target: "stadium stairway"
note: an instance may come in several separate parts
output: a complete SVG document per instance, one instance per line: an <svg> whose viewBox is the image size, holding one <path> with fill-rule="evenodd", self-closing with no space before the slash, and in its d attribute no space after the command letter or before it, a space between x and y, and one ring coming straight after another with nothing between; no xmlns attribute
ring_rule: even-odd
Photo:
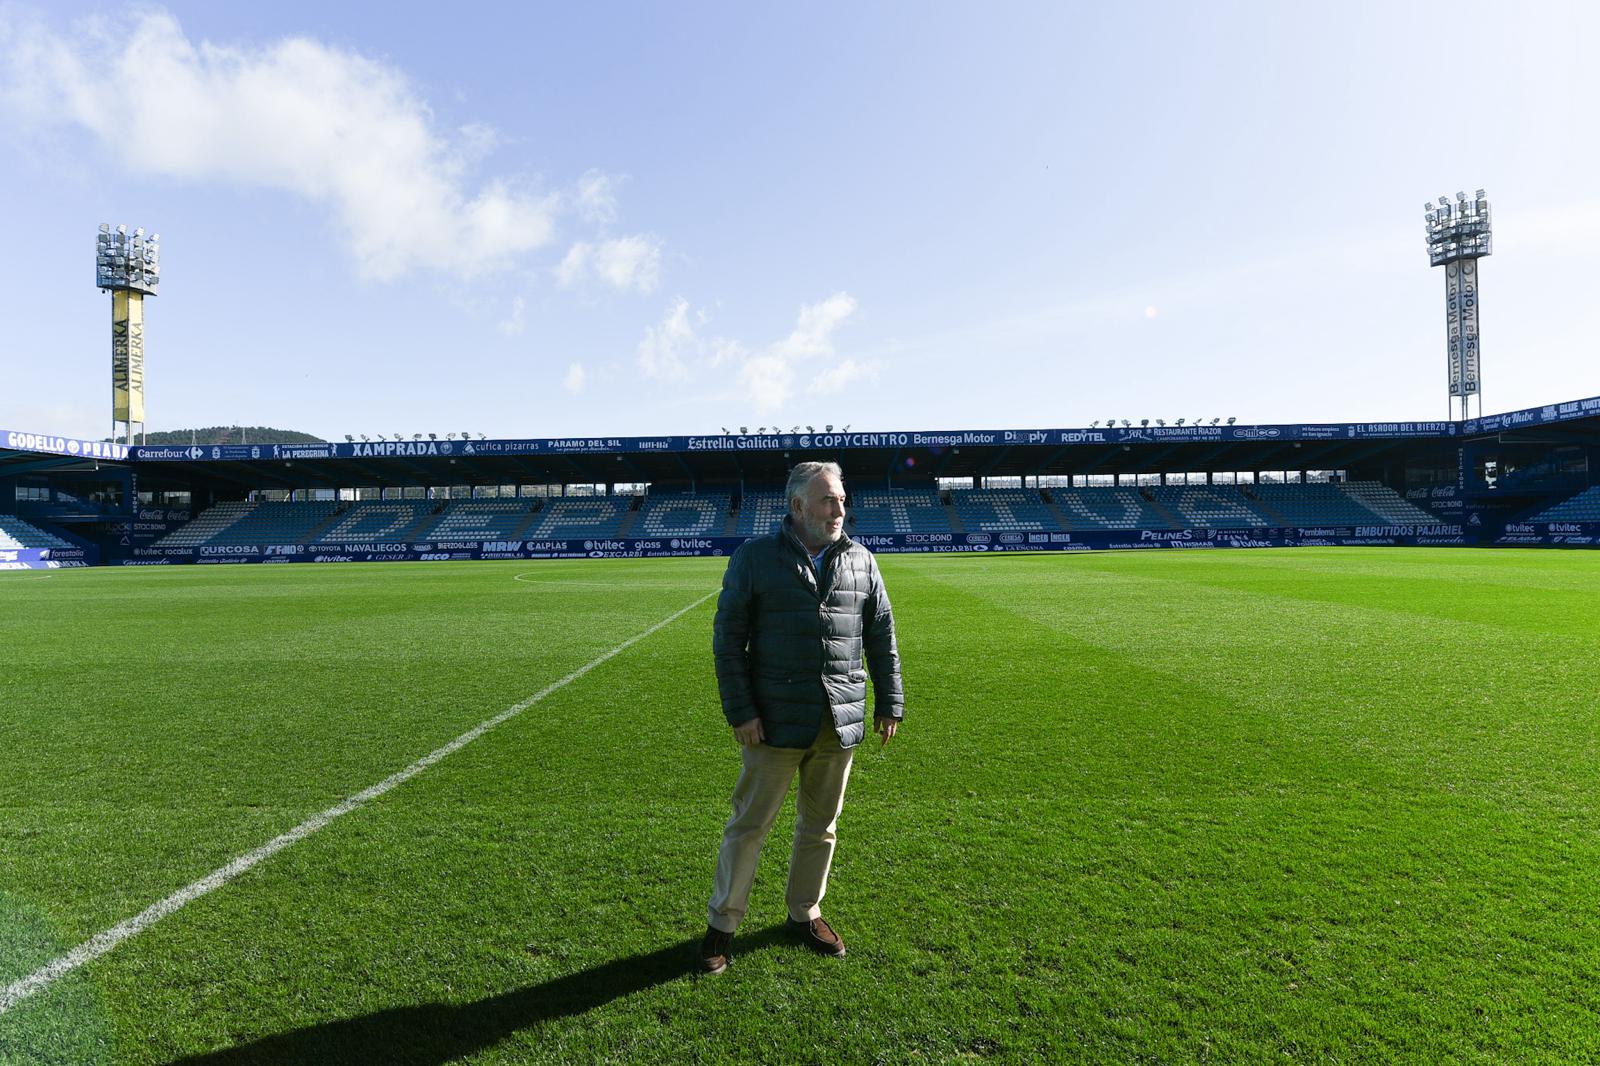
<svg viewBox="0 0 1600 1066"><path fill-rule="evenodd" d="M402 539L409 542L419 539L425 531L429 530L438 522L449 503L445 502L429 510L412 526L407 528Z"/></svg>
<svg viewBox="0 0 1600 1066"><path fill-rule="evenodd" d="M306 544L318 543L321 536L337 522L344 514L346 508L340 507L324 521L311 528L306 534Z"/></svg>
<svg viewBox="0 0 1600 1066"><path fill-rule="evenodd" d="M1041 500L1061 530L1069 532L1073 528L1067 517L1056 504L1052 495L1047 489L1040 489L1039 494Z"/></svg>
<svg viewBox="0 0 1600 1066"><path fill-rule="evenodd" d="M1137 490L1153 512L1159 516L1166 522L1169 529L1180 529L1188 527L1188 523L1178 515L1174 514L1156 494L1142 488Z"/></svg>
<svg viewBox="0 0 1600 1066"><path fill-rule="evenodd" d="M1392 489L1376 481L1353 481L1340 485L1341 491L1348 497L1386 522L1398 524L1432 524L1440 521L1438 517L1406 500Z"/></svg>
<svg viewBox="0 0 1600 1066"><path fill-rule="evenodd" d="M191 521L169 532L155 541L153 546L165 548L187 548L194 547L227 530L244 518L257 506L253 501L225 501L214 505L195 516Z"/></svg>
<svg viewBox="0 0 1600 1066"><path fill-rule="evenodd" d="M634 497L628 509L624 514L617 528L617 537L628 537L632 535L633 528L639 520L641 514L640 497Z"/></svg>
<svg viewBox="0 0 1600 1066"><path fill-rule="evenodd" d="M945 515L950 524L952 532L959 534L967 532L965 524L958 508L954 506L950 491L943 491L938 495Z"/></svg>
<svg viewBox="0 0 1600 1066"><path fill-rule="evenodd" d="M539 518L542 512L546 501L542 498L535 498L526 516L515 527L508 539L529 539L529 530Z"/></svg>
<svg viewBox="0 0 1600 1066"><path fill-rule="evenodd" d="M1295 524L1290 522L1278 511L1257 495L1249 485L1240 484L1238 488L1239 492L1249 503L1253 507L1269 519L1273 526L1281 528L1292 528Z"/></svg>

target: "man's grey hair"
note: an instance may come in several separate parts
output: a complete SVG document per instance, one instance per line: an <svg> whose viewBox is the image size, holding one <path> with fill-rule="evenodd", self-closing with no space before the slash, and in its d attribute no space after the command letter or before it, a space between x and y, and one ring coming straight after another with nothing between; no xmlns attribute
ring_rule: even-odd
<svg viewBox="0 0 1600 1066"><path fill-rule="evenodd" d="M831 474L843 481L842 470L836 462L819 462L809 461L799 463L791 469L785 489L786 501L791 509L794 499L803 495L806 488L813 479L824 474Z"/></svg>

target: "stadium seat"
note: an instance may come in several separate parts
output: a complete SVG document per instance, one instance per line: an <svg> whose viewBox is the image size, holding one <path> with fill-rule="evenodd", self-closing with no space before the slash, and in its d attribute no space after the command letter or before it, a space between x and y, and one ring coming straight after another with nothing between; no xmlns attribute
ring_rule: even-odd
<svg viewBox="0 0 1600 1066"><path fill-rule="evenodd" d="M155 541L153 546L161 548L184 548L195 547L224 532L250 513L258 505L250 501L229 501L217 504L195 516L192 520Z"/></svg>
<svg viewBox="0 0 1600 1066"><path fill-rule="evenodd" d="M1060 524L1035 490L1013 489L973 489L951 491L951 500L964 528L968 531L998 532L1017 531L1060 531Z"/></svg>
<svg viewBox="0 0 1600 1066"><path fill-rule="evenodd" d="M1392 489L1376 481L1358 481L1345 483L1340 486L1345 495L1390 524L1433 524L1441 521L1438 517L1409 502Z"/></svg>
<svg viewBox="0 0 1600 1066"><path fill-rule="evenodd" d="M773 532L778 528L788 511L786 499L782 490L762 490L745 492L742 497L735 530L738 536L760 536Z"/></svg>
<svg viewBox="0 0 1600 1066"><path fill-rule="evenodd" d="M901 489L865 490L850 494L847 511L849 532L878 534L895 533L952 532L952 527L935 488L916 489Z"/></svg>
<svg viewBox="0 0 1600 1066"><path fill-rule="evenodd" d="M338 504L332 500L307 502L269 502L259 503L234 523L200 543L214 545L261 545L306 543L317 529L334 516Z"/></svg>
<svg viewBox="0 0 1600 1066"><path fill-rule="evenodd" d="M631 501L618 497L564 497L551 499L536 517L526 536L531 539L609 538L618 536L622 519L628 515Z"/></svg>
<svg viewBox="0 0 1600 1066"><path fill-rule="evenodd" d="M64 539L49 533L13 515L0 515L0 549L40 549L69 548L74 546Z"/></svg>
<svg viewBox="0 0 1600 1066"><path fill-rule="evenodd" d="M1175 516L1180 524L1188 528L1208 528L1235 529L1274 526L1274 522L1232 485L1203 485L1169 486L1148 488L1154 500Z"/></svg>
<svg viewBox="0 0 1600 1066"><path fill-rule="evenodd" d="M1600 486L1593 486L1534 515L1528 520L1538 522L1600 522Z"/></svg>
<svg viewBox="0 0 1600 1066"><path fill-rule="evenodd" d="M1280 516L1289 527L1372 525L1388 524L1385 519L1348 496L1334 483L1290 484L1257 484L1249 488L1265 507Z"/></svg>
<svg viewBox="0 0 1600 1066"><path fill-rule="evenodd" d="M512 538L531 512L536 501L531 498L506 499L468 499L450 502L431 522L425 522L415 535L415 539L462 541L506 540Z"/></svg>
<svg viewBox="0 0 1600 1066"><path fill-rule="evenodd" d="M1052 499L1068 523L1069 529L1082 530L1159 529L1171 528L1172 523L1133 487L1085 487L1081 488L1057 488L1051 490Z"/></svg>
<svg viewBox="0 0 1600 1066"><path fill-rule="evenodd" d="M653 493L648 495L631 529L630 536L645 538L680 536L713 536L722 534L731 505L731 495L727 493Z"/></svg>

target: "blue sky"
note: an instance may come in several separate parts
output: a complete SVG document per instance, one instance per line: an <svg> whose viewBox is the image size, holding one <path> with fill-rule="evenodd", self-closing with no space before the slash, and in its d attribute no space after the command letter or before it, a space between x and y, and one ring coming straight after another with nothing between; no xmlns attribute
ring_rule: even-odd
<svg viewBox="0 0 1600 1066"><path fill-rule="evenodd" d="M1593 111L1600 102L1600 19L1592 5L853 5L190 5L139 8L58 4L0 6L0 194L12 208L2 303L9 339L0 361L0 426L87 437L109 431L109 298L92 287L92 232L104 220L162 233L164 289L146 308L149 429L225 423L276 425L325 435L466 431L497 436L624 435L832 423L866 429L1085 425L1096 419L1236 416L1247 422L1445 418L1443 280L1424 257L1422 202L1485 186L1495 206L1495 254L1482 268L1485 412L1600 394L1587 317L1586 253L1600 235Z"/></svg>

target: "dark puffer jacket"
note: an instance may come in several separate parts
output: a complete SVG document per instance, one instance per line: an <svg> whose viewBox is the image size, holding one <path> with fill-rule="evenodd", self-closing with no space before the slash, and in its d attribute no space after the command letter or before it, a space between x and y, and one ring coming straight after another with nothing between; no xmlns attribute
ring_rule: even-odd
<svg viewBox="0 0 1600 1066"><path fill-rule="evenodd" d="M890 604L873 554L844 535L826 550L820 581L788 517L778 533L749 541L735 552L727 567L714 622L713 649L724 714L733 727L760 717L768 745L803 749L815 741L824 713L830 713L842 744L848 749L865 738L866 661L874 684L875 716L903 718L900 666Z"/></svg>

